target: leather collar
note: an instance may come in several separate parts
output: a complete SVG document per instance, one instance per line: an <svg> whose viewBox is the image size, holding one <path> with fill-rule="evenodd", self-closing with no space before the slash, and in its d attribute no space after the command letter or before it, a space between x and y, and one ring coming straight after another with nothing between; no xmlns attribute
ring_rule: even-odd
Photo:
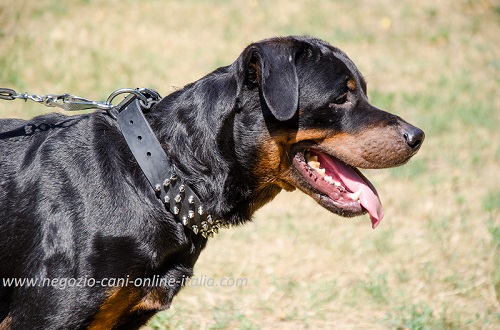
<svg viewBox="0 0 500 330"><path fill-rule="evenodd" d="M166 208L186 227L192 230L194 234L200 234L204 237L213 237L214 233L217 234L222 222L206 212L205 208L196 193L177 175L173 166L168 166L170 162L166 154L145 118L142 111L148 109L160 100L160 95L154 91L147 89L138 89L148 100L147 104L143 101L144 97L139 97L134 93L129 94L119 105L109 110L109 114L116 119L127 144L158 198L162 201Z"/></svg>

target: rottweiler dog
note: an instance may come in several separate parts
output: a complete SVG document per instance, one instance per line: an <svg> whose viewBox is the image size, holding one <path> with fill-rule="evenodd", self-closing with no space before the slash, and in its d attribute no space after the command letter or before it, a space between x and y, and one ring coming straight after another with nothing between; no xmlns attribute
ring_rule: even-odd
<svg viewBox="0 0 500 330"><path fill-rule="evenodd" d="M105 110L74 116L50 114L28 120L0 119L0 274L3 282L0 288L0 329L103 329L138 328L157 312L167 308L182 286L184 279L193 275L193 267L208 239L187 228L158 199L132 154L115 120ZM404 164L419 150L424 139L423 131L400 118L369 104L365 79L345 53L321 40L307 37L277 37L250 44L232 65L222 67L162 99L145 117L169 159L168 163L205 204L207 210L227 226L239 225L249 220L260 207L269 202L282 190L290 191L298 188L328 210L346 218L368 213L374 228L382 219L383 211L376 189L357 168L386 168ZM169 278L168 285L105 285L105 279Z"/></svg>

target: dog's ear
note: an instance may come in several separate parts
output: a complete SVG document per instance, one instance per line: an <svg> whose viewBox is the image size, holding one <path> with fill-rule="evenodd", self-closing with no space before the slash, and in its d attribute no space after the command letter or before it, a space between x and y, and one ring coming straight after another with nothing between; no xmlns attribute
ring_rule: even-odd
<svg viewBox="0 0 500 330"><path fill-rule="evenodd" d="M246 52L246 80L252 84L258 84L264 100L267 106L275 118L281 121L285 121L291 119L296 113L298 106L299 85L295 61L296 59L291 46L278 43L257 43L249 47Z"/></svg>

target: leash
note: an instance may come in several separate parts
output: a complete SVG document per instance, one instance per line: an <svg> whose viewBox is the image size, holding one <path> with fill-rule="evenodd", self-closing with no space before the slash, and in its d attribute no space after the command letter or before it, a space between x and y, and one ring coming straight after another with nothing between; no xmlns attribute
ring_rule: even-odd
<svg viewBox="0 0 500 330"><path fill-rule="evenodd" d="M198 196L175 172L165 165L169 163L168 157L154 134L143 113L151 108L160 101L161 97L159 93L151 89L143 88L133 89L129 88L119 89L110 94L105 102L98 102L69 94L31 95L27 93L20 94L11 89L5 88L0 88L0 99L7 100L21 99L25 101L30 100L44 105L48 107L58 107L68 111L74 111L92 109L106 110L110 116L116 120L128 146L155 193L165 206L184 226L192 230L195 235L200 234L205 238L214 236L223 224L220 220L215 220L213 216L207 213ZM120 94L129 94L116 106L112 105L112 101Z"/></svg>
<svg viewBox="0 0 500 330"><path fill-rule="evenodd" d="M77 96L69 94L55 94L39 95L35 94L31 95L27 93L20 94L9 88L0 88L0 99L7 100L11 100L20 99L25 101L30 100L44 105L48 107L58 107L67 111L75 111L91 109L97 109L109 111L114 107L112 102L116 96L126 93L133 94L140 98L144 102L148 101L145 95L140 92L148 89L137 89L125 88L114 91L108 98L106 102L97 102ZM157 92L149 89L149 91L153 93L159 100L160 96ZM149 109L152 105L151 103L147 109ZM146 102L144 105L148 106Z"/></svg>

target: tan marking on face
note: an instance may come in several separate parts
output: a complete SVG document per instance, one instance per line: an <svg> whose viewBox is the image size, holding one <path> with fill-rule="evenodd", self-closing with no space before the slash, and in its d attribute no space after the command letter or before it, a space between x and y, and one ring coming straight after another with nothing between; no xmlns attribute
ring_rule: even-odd
<svg viewBox="0 0 500 330"><path fill-rule="evenodd" d="M298 132L292 132L283 130L275 133L271 136L269 135L262 138L259 144L258 155L258 159L254 173L260 180L260 187L263 188L271 184L279 187L287 191L292 191L296 187L290 184L291 169L289 159L291 155L288 154L291 146L299 142L306 141L321 141L334 135L331 130L312 129L309 130L302 130ZM265 204L265 202L257 205L259 207Z"/></svg>
<svg viewBox="0 0 500 330"><path fill-rule="evenodd" d="M348 80L347 85L348 89L352 91L354 91L356 88L356 83L353 79L349 79L351 80Z"/></svg>
<svg viewBox="0 0 500 330"><path fill-rule="evenodd" d="M286 150L283 144L271 139L265 139L260 142L260 145L258 151L258 160L254 172L260 179L260 186L266 186L269 184L275 184L286 190L292 189L293 188L276 180L279 173L286 171L286 162L284 162L286 155Z"/></svg>
<svg viewBox="0 0 500 330"><path fill-rule="evenodd" d="M400 165L406 162L413 154L400 134L397 129L389 129L386 127L374 127L355 134L351 134L343 133L324 140L318 145L328 153L354 167L367 168L386 168Z"/></svg>
<svg viewBox="0 0 500 330"><path fill-rule="evenodd" d="M260 188L272 184L286 190L291 190L295 189L290 159L293 155L289 154L292 145L304 141L311 141L325 152L337 158L354 167L367 168L386 168L404 164L413 154L402 137L397 127L379 126L373 126L354 134L342 133L335 133L329 130L305 130L297 132L281 131L271 136L267 136L261 139L258 154L258 161L254 173L260 180Z"/></svg>
<svg viewBox="0 0 500 330"><path fill-rule="evenodd" d="M92 323L88 329L94 330L111 329L116 326L122 316L130 312L133 306L139 302L141 294L137 289L130 287L121 287L116 289L115 289L101 306Z"/></svg>
<svg viewBox="0 0 500 330"><path fill-rule="evenodd" d="M304 141L317 141L325 139L334 136L335 134L332 130L326 129L309 129L305 130L301 130L292 132L284 130L275 133L270 136L268 136L264 139L272 140L276 143L281 145L290 146L297 143Z"/></svg>

